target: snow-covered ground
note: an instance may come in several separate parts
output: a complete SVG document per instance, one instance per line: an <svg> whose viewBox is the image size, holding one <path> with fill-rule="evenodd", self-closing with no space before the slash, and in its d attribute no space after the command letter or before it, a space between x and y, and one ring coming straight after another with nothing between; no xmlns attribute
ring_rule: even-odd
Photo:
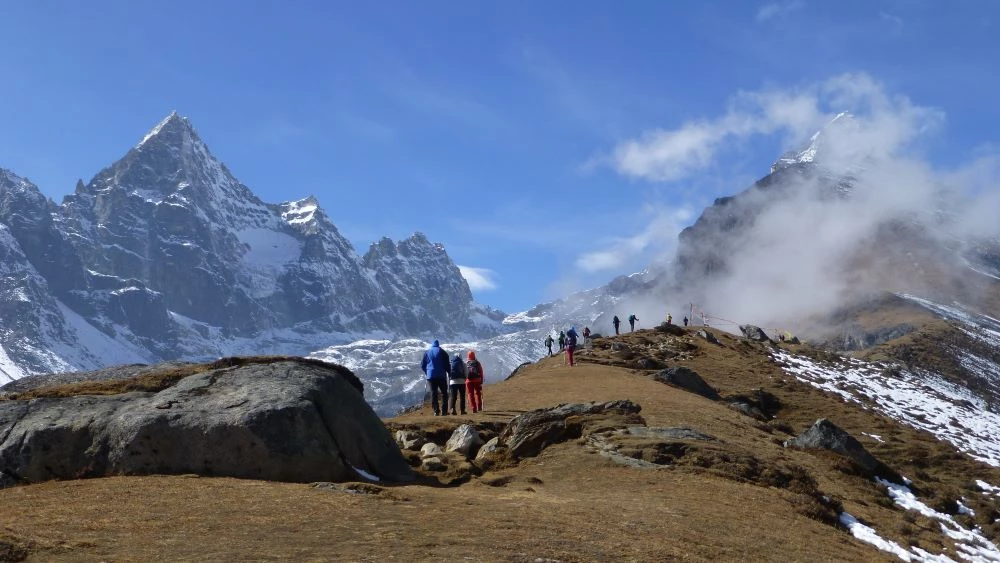
<svg viewBox="0 0 1000 563"><path fill-rule="evenodd" d="M976 459L1000 467L1000 443L995 438L1000 435L1000 415L986 409L986 405L968 389L944 380L941 376L928 371L914 372L850 358L843 358L837 363L827 364L779 350L772 353L774 359L788 373L802 381L839 395L847 401L857 403L866 408L872 408L912 427L928 431Z"/></svg>

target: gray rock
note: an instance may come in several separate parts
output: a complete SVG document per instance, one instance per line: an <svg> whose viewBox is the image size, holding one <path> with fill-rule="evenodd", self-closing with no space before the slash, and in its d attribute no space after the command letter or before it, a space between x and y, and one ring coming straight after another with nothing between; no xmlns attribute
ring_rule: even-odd
<svg viewBox="0 0 1000 563"><path fill-rule="evenodd" d="M763 342L772 342L772 341L761 328L753 325L740 325L739 328L745 337L751 340Z"/></svg>
<svg viewBox="0 0 1000 563"><path fill-rule="evenodd" d="M160 392L134 392L103 396L81 396L0 402L0 471L21 483L123 474L196 474L300 482L356 480L360 477L397 482L413 480L412 472L384 425L362 398L358 381L347 368L302 359L214 368L185 378Z"/></svg>
<svg viewBox="0 0 1000 563"><path fill-rule="evenodd" d="M467 457L472 457L483 444L478 432L474 426L467 424L461 424L453 433L445 445L445 452L457 452Z"/></svg>
<svg viewBox="0 0 1000 563"><path fill-rule="evenodd" d="M720 344L720 343L716 336L712 333L706 330L702 329L697 332L698 336L713 344Z"/></svg>
<svg viewBox="0 0 1000 563"><path fill-rule="evenodd" d="M397 443L403 450L419 451L421 447L427 443L427 440L421 435L415 432L403 430L396 431L395 438Z"/></svg>
<svg viewBox="0 0 1000 563"><path fill-rule="evenodd" d="M649 370L661 369L664 366L652 358L644 357L637 360L637 364L640 369Z"/></svg>
<svg viewBox="0 0 1000 563"><path fill-rule="evenodd" d="M480 461L488 455L496 452L500 449L499 442L499 436L492 438L483 445L478 451L475 458L476 461Z"/></svg>
<svg viewBox="0 0 1000 563"><path fill-rule="evenodd" d="M625 344L621 342L613 342L611 346L612 351L629 351L629 347Z"/></svg>
<svg viewBox="0 0 1000 563"><path fill-rule="evenodd" d="M443 455L444 451L436 443L428 442L422 446L420 450L420 454L422 458L434 457Z"/></svg>
<svg viewBox="0 0 1000 563"><path fill-rule="evenodd" d="M663 440L689 440L712 441L717 440L713 436L702 433L687 427L658 427L632 426L627 428L627 434L641 438Z"/></svg>
<svg viewBox="0 0 1000 563"><path fill-rule="evenodd" d="M428 457L423 459L421 466L422 469L428 471L443 471L447 469L447 467L440 458L436 457Z"/></svg>
<svg viewBox="0 0 1000 563"><path fill-rule="evenodd" d="M685 367L674 367L658 372L652 376L656 381L673 385L688 391L702 396L712 400L718 400L720 397L717 391L707 384L697 373L690 369Z"/></svg>
<svg viewBox="0 0 1000 563"><path fill-rule="evenodd" d="M506 447L514 459L534 456L547 446L567 440L579 437L580 426L567 424L567 418L611 413L621 415L636 414L642 410L640 406L627 400L603 402L564 404L553 408L533 410L517 416L506 426L499 436L498 444Z"/></svg>
<svg viewBox="0 0 1000 563"><path fill-rule="evenodd" d="M828 450L837 453L850 459L868 473L881 474L889 473L898 483L899 477L894 472L886 467L866 450L860 442L830 421L824 418L816 421L813 426L798 436L785 442L785 447Z"/></svg>

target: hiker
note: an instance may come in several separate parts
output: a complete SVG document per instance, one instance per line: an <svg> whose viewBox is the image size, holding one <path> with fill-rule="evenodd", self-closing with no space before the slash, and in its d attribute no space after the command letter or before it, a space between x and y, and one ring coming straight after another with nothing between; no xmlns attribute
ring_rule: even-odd
<svg viewBox="0 0 1000 563"><path fill-rule="evenodd" d="M455 354L451 361L450 373L448 381L450 392L450 409L451 415L456 415L456 403L460 395L460 414L466 415L466 375L465 366L461 358L460 354Z"/></svg>
<svg viewBox="0 0 1000 563"><path fill-rule="evenodd" d="M590 328L585 326L583 330L583 334L584 342L585 345L589 345L591 333Z"/></svg>
<svg viewBox="0 0 1000 563"><path fill-rule="evenodd" d="M551 334L548 334L545 339L544 343L547 348L548 352L548 356L550 357L553 355L552 346L554 342L553 338L552 338Z"/></svg>
<svg viewBox="0 0 1000 563"><path fill-rule="evenodd" d="M559 348L560 352L564 350L565 348L565 340L566 336L564 331L560 331L559 335L558 336L558 340Z"/></svg>
<svg viewBox="0 0 1000 563"><path fill-rule="evenodd" d="M566 333L566 345L565 349L566 353L566 362L569 366L573 367L573 355L578 337L574 327L571 327Z"/></svg>
<svg viewBox="0 0 1000 563"><path fill-rule="evenodd" d="M465 366L466 384L466 388L473 414L483 410L482 399L482 387L484 379L484 373L482 365L476 358L475 352L471 350L467 354L468 360Z"/></svg>
<svg viewBox="0 0 1000 563"><path fill-rule="evenodd" d="M617 316L614 316L612 323L614 327L615 333L615 335L619 335L619 326L621 321L620 320Z"/></svg>
<svg viewBox="0 0 1000 563"><path fill-rule="evenodd" d="M450 371L449 356L447 352L440 348L439 340L434 340L429 348L425 353L421 362L421 368L425 374L431 396L432 409L435 416L447 415L448 389L448 378ZM438 399L438 393L441 397L440 409Z"/></svg>
<svg viewBox="0 0 1000 563"><path fill-rule="evenodd" d="M671 325L672 323L672 315L669 313L668 312L666 319L666 323L667 325Z"/></svg>
<svg viewBox="0 0 1000 563"><path fill-rule="evenodd" d="M639 319L633 314L631 314L628 318L628 319L630 326L630 332L634 332L635 324Z"/></svg>
<svg viewBox="0 0 1000 563"><path fill-rule="evenodd" d="M687 327L689 322L689 321L688 317L684 316L683 321L684 328L685 327Z"/></svg>

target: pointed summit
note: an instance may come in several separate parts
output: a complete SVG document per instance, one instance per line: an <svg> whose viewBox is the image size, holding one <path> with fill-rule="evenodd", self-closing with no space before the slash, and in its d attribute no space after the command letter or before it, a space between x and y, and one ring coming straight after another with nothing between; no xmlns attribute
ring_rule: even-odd
<svg viewBox="0 0 1000 563"><path fill-rule="evenodd" d="M148 144L155 142L163 143L169 145L179 146L185 142L193 140L201 143L200 139L187 118L180 116L175 109L170 114L151 129L135 147L136 149L141 150Z"/></svg>
<svg viewBox="0 0 1000 563"><path fill-rule="evenodd" d="M799 149L786 152L771 166L771 173L797 164L816 163L822 159L828 143L828 139L833 132L851 127L856 125L854 115L846 111L838 114L812 136L808 144Z"/></svg>

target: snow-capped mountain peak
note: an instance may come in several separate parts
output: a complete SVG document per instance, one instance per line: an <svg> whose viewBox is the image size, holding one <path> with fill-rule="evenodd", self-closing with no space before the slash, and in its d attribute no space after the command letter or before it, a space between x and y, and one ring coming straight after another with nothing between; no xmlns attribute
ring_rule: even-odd
<svg viewBox="0 0 1000 563"><path fill-rule="evenodd" d="M784 168L798 164L817 164L823 161L830 149L830 137L834 136L839 132L856 126L855 117L852 113L845 111L838 114L819 130L812 135L808 143L798 149L786 152L770 167L772 173Z"/></svg>

